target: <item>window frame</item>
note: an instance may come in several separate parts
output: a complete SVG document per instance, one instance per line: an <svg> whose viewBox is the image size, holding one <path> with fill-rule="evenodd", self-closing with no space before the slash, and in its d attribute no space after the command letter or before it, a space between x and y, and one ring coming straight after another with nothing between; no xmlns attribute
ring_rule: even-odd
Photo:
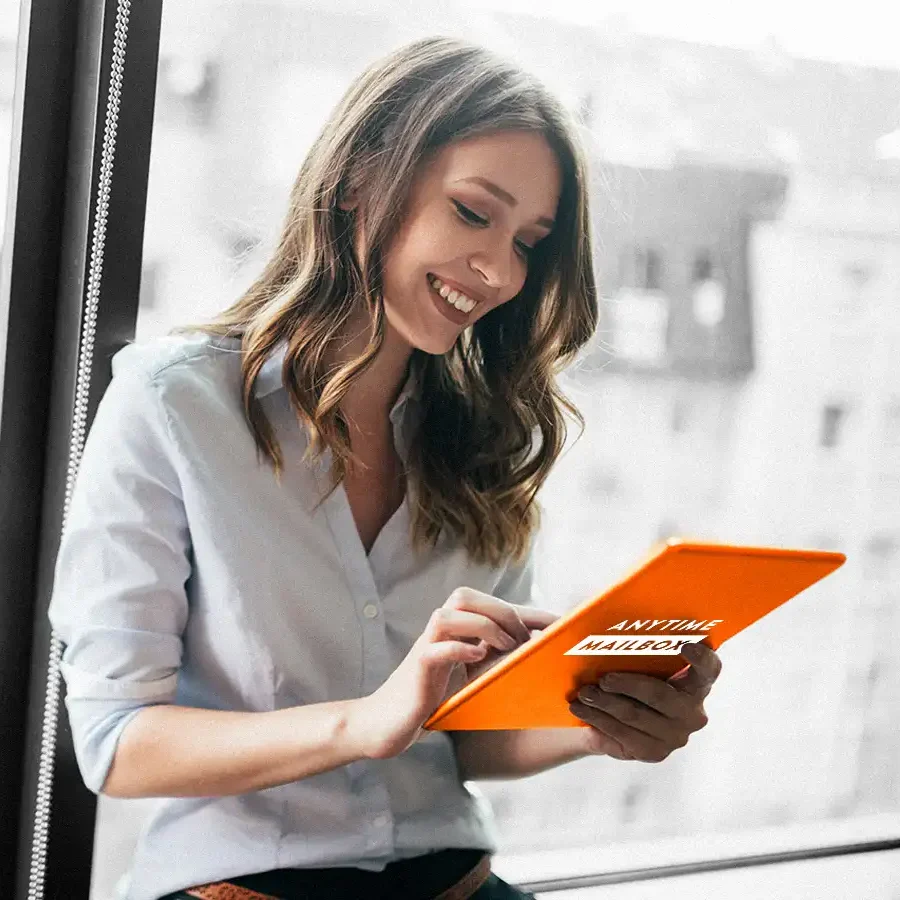
<svg viewBox="0 0 900 900"><path fill-rule="evenodd" d="M110 379L110 357L135 334L162 0L97 0L75 4L64 0L21 0L10 160L10 192L2 273L3 300L9 302L0 427L0 616L0 726L5 737L0 750L0 879L5 896L33 900L46 896L89 897L97 800L80 779L59 682L51 678L51 654L61 646L51 629L47 615L73 453L79 458L85 429L75 429L76 393L80 386L82 424L88 426ZM85 323L85 293L92 279L95 291L103 284L96 319ZM104 188L100 181L105 137L108 165L114 161L114 175ZM100 201L110 191L105 216ZM117 121L113 136L107 122Z"/></svg>

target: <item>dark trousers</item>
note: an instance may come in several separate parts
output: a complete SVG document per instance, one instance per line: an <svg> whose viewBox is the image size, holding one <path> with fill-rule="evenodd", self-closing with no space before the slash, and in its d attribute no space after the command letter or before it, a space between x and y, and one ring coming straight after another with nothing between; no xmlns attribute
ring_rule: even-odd
<svg viewBox="0 0 900 900"><path fill-rule="evenodd" d="M355 868L285 869L229 878L227 882L284 900L430 900L457 882L478 863L484 851L450 849L391 863L380 873ZM535 900L534 895L514 887L492 873L488 879L472 896L471 900ZM194 900L188 894L181 891L163 896L160 900Z"/></svg>

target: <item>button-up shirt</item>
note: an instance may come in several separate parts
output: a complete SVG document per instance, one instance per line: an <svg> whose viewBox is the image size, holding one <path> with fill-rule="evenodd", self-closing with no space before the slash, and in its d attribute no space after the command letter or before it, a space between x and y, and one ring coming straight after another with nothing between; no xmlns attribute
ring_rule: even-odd
<svg viewBox="0 0 900 900"><path fill-rule="evenodd" d="M240 340L199 336L162 337L128 345L113 357L113 375L88 433L56 564L49 620L65 647L61 664L77 762L87 788L100 793L123 730L144 706L169 703L205 709L259 712L367 696L379 687L406 656L432 614L457 586L468 586L516 603L531 603L532 562L495 567L474 563L459 543L444 534L434 549L416 554L411 547L409 498L395 511L366 555L342 485L317 507L328 486L330 450L318 462L302 461L309 437L293 411L281 378L284 346L266 361L254 389L285 456L281 484L257 449L241 406ZM351 866L380 872L389 861L450 847L497 849L495 825L484 796L461 780L449 734L429 731L403 753L389 760L361 760L284 785L236 796L163 798L143 829L126 881L125 900L151 900L188 886L276 868ZM410 375L390 414L398 456L404 461L418 405L416 381Z"/></svg>

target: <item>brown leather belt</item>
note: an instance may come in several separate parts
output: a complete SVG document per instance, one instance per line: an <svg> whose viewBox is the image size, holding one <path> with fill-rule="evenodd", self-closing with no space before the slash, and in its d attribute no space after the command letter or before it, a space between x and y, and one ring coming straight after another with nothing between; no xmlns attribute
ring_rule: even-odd
<svg viewBox="0 0 900 900"><path fill-rule="evenodd" d="M280 900L278 898L230 883L226 882L211 883L186 889L184 893L190 896L204 900Z"/></svg>
<svg viewBox="0 0 900 900"><path fill-rule="evenodd" d="M489 854L484 854L474 868L467 873L462 879L439 894L433 900L468 900L487 880L491 874L491 859Z"/></svg>
<svg viewBox="0 0 900 900"><path fill-rule="evenodd" d="M199 900L284 900L282 899L224 881L184 889L184 893ZM473 868L457 882L436 896L433 900L467 900L481 887L491 874L491 859L489 854L485 854Z"/></svg>

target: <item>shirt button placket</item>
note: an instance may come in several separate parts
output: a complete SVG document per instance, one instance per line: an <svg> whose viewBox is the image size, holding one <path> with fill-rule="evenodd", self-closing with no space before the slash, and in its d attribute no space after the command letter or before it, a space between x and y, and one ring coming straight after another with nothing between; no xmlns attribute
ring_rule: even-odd
<svg viewBox="0 0 900 900"><path fill-rule="evenodd" d="M364 672L364 686L366 693L372 693L390 674L390 665L386 641L384 617L377 601L377 597L370 593L361 611L367 626L368 635L365 642L368 648ZM381 848L386 854L393 851L393 820L390 810L391 803L389 794L383 780L370 769L372 775L376 776L366 792L369 796L372 810L379 810L370 821L370 831L367 843L370 848Z"/></svg>
<svg viewBox="0 0 900 900"><path fill-rule="evenodd" d="M360 611L363 619L366 636L364 640L366 648L364 660L363 688L367 694L374 692L391 674L392 669L388 651L383 609L376 594L370 593Z"/></svg>

